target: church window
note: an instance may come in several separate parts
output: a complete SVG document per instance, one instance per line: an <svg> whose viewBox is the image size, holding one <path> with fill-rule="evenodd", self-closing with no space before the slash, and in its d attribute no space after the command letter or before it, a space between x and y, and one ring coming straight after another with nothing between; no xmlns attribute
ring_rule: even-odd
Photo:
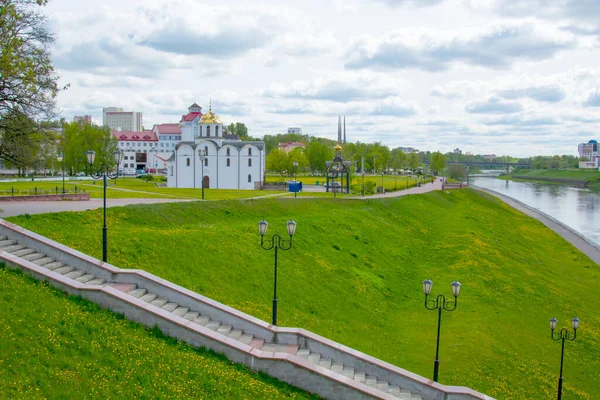
<svg viewBox="0 0 600 400"><path fill-rule="evenodd" d="M248 156L252 156L252 149L250 148L248 148Z"/></svg>
<svg viewBox="0 0 600 400"><path fill-rule="evenodd" d="M228 157L226 161L226 166L229 167L230 165L230 160Z"/></svg>
<svg viewBox="0 0 600 400"><path fill-rule="evenodd" d="M248 174L248 183L251 183L251 174Z"/></svg>
<svg viewBox="0 0 600 400"><path fill-rule="evenodd" d="M186 161L186 166L190 166L190 158L187 158Z"/></svg>
<svg viewBox="0 0 600 400"><path fill-rule="evenodd" d="M226 153L227 156L230 156L230 148L227 148Z"/></svg>
<svg viewBox="0 0 600 400"><path fill-rule="evenodd" d="M210 137L210 126L207 126L207 137Z"/></svg>
<svg viewBox="0 0 600 400"><path fill-rule="evenodd" d="M250 157L248 160L248 167L251 167L252 165L252 160Z"/></svg>
<svg viewBox="0 0 600 400"><path fill-rule="evenodd" d="M205 158L204 162L204 166L208 166L208 158Z"/></svg>
<svg viewBox="0 0 600 400"><path fill-rule="evenodd" d="M202 136L202 126L200 126L199 129L200 136Z"/></svg>
<svg viewBox="0 0 600 400"><path fill-rule="evenodd" d="M219 134L219 126L215 126L215 136L218 136Z"/></svg>
<svg viewBox="0 0 600 400"><path fill-rule="evenodd" d="M205 155L208 155L208 146L205 146L204 151Z"/></svg>
<svg viewBox="0 0 600 400"><path fill-rule="evenodd" d="M173 176L173 166L170 166L170 176Z"/></svg>

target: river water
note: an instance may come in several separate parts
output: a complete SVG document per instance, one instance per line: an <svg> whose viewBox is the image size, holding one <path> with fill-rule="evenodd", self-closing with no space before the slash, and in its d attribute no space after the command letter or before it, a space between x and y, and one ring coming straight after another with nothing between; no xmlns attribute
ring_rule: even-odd
<svg viewBox="0 0 600 400"><path fill-rule="evenodd" d="M585 188L579 188L556 184L535 183L508 181L491 177L473 177L469 179L470 185L494 190L509 197L513 198L554 218L577 232L591 242L600 247L600 192Z"/></svg>

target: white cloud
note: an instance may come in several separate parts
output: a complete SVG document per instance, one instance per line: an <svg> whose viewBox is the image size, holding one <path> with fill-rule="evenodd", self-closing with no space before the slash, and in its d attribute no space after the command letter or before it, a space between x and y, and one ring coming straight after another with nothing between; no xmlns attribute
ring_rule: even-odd
<svg viewBox="0 0 600 400"><path fill-rule="evenodd" d="M474 102L469 104L465 107L465 111L469 113L484 114L511 114L519 112L523 110L523 106L517 102L509 102L503 101L495 97L492 97L484 101L478 102Z"/></svg>

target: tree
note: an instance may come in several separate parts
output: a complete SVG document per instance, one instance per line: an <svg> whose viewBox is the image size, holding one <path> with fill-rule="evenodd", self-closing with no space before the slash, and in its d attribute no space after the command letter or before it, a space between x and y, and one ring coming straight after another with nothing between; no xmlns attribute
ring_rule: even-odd
<svg viewBox="0 0 600 400"><path fill-rule="evenodd" d="M23 121L43 118L50 119L55 112L55 98L59 90L58 79L50 58L50 48L54 39L47 29L47 21L40 11L40 7L46 4L46 0L0 0L0 158L12 163L22 158L23 154L17 154L18 149L10 143L27 143L27 147L31 148L32 141L45 139L39 129L35 129L28 123L23 127L16 126L14 121Z"/></svg>
<svg viewBox="0 0 600 400"><path fill-rule="evenodd" d="M229 125L225 127L225 129L229 134L233 134L238 136L242 140L248 141L255 140L255 139L249 136L248 133L248 129L245 124L240 122L236 122L234 125L234 123L230 123Z"/></svg>
<svg viewBox="0 0 600 400"><path fill-rule="evenodd" d="M465 165L457 164L453 164L448 167L448 177L454 179L455 179L460 181L464 179L466 175L466 167Z"/></svg>
<svg viewBox="0 0 600 400"><path fill-rule="evenodd" d="M415 170L419 167L420 163L420 159L417 153L412 153L408 155L407 163L411 170Z"/></svg>
<svg viewBox="0 0 600 400"><path fill-rule="evenodd" d="M430 161L430 168L434 174L434 175L438 175L440 171L442 171L443 170L445 166L446 160L445 156L438 151L431 154Z"/></svg>
<svg viewBox="0 0 600 400"><path fill-rule="evenodd" d="M305 171L308 166L308 159L305 150L302 148L298 147L288 153L288 170L291 174L294 170L294 162L298 162L297 172Z"/></svg>
<svg viewBox="0 0 600 400"><path fill-rule="evenodd" d="M326 162L333 160L334 154L333 147L318 138L311 138L311 139L306 148L306 153L309 166L312 172L321 172L325 171L326 166Z"/></svg>
<svg viewBox="0 0 600 400"><path fill-rule="evenodd" d="M266 158L266 169L272 171L279 173L282 176L284 176L288 168L288 158L287 153L283 150L279 149L275 149L268 154Z"/></svg>
<svg viewBox="0 0 600 400"><path fill-rule="evenodd" d="M96 158L95 165L107 164L111 167L114 163L112 154L117 147L118 140L110 134L110 129L107 127L100 127L96 125L80 124L76 122L64 124L64 134L59 146L64 152L64 159L66 170L72 169L76 172L85 171L88 166L86 152L93 149L96 153Z"/></svg>
<svg viewBox="0 0 600 400"><path fill-rule="evenodd" d="M21 113L17 112L11 112L3 117L2 124L0 128L2 153L4 154L3 159L9 164L19 169L19 174L24 174L27 168L35 166L38 161L38 156L41 151L42 131L38 129L38 125L32 119Z"/></svg>

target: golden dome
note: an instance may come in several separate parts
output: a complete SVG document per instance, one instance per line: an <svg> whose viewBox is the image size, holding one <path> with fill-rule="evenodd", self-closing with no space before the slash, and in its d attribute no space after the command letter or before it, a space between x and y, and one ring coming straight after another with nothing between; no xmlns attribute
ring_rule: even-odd
<svg viewBox="0 0 600 400"><path fill-rule="evenodd" d="M217 115L212 112L212 102L211 100L209 108L209 112L205 114L200 118L199 123L200 124L222 124L221 120L220 119Z"/></svg>
<svg viewBox="0 0 600 400"><path fill-rule="evenodd" d="M341 151L342 149L342 148L338 143L334 148L335 151Z"/></svg>

